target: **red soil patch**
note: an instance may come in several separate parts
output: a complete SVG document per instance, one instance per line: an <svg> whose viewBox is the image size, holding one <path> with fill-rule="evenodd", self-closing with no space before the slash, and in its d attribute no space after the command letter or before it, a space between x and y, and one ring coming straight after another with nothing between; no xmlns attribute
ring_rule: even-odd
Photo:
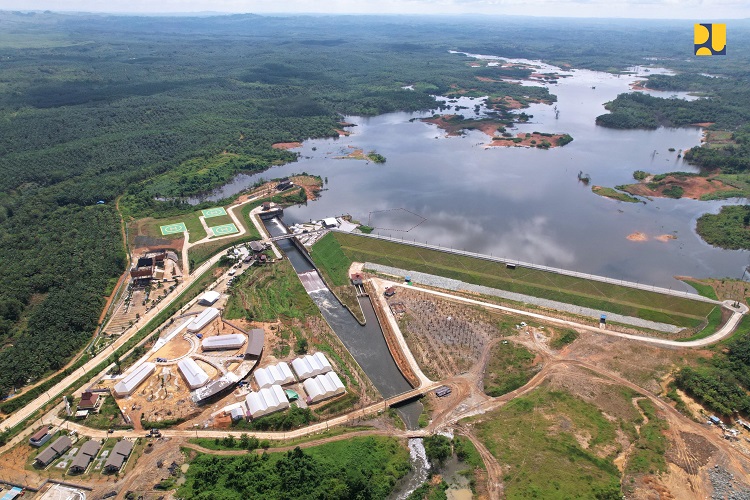
<svg viewBox="0 0 750 500"><path fill-rule="evenodd" d="M648 236L644 233L640 232L634 232L627 236L626 238L631 241L643 242L648 240Z"/></svg>
<svg viewBox="0 0 750 500"><path fill-rule="evenodd" d="M335 129L339 136L347 136L351 135L351 132L340 129Z"/></svg>
<svg viewBox="0 0 750 500"><path fill-rule="evenodd" d="M492 83L497 81L491 78L480 76L476 76L476 79L483 82L487 82Z"/></svg>
<svg viewBox="0 0 750 500"><path fill-rule="evenodd" d="M287 149L285 150L297 148L302 146L302 143L298 142L289 142L285 143L276 143L272 145L272 148L277 149Z"/></svg>
<svg viewBox="0 0 750 500"><path fill-rule="evenodd" d="M518 133L517 138L523 139L519 142L514 142L511 138L495 139L488 145L491 147L535 147L545 141L549 142L551 144L550 148L557 147L559 139L564 136L562 134L558 134L550 136L544 136L540 134L531 134L527 137L526 133ZM534 145L531 141L535 141Z"/></svg>
<svg viewBox="0 0 750 500"><path fill-rule="evenodd" d="M694 123L690 125L694 125L693 126L705 128L710 126L714 124L714 122L700 122L698 123Z"/></svg>
<svg viewBox="0 0 750 500"><path fill-rule="evenodd" d="M667 197L662 193L668 187L674 185L680 186L683 190L682 198L699 199L704 195L722 191L731 191L736 189L713 177L701 177L697 176L685 177L669 175L661 181L656 189L649 188L647 180L641 183L628 185L623 190L634 195L648 197Z"/></svg>
<svg viewBox="0 0 750 500"><path fill-rule="evenodd" d="M662 242L668 242L671 240L676 240L677 238L678 237L672 234L661 234L663 235L656 236L655 239Z"/></svg>
<svg viewBox="0 0 750 500"><path fill-rule="evenodd" d="M629 85L632 90L649 90L643 85L647 82L645 81L638 81L634 82Z"/></svg>

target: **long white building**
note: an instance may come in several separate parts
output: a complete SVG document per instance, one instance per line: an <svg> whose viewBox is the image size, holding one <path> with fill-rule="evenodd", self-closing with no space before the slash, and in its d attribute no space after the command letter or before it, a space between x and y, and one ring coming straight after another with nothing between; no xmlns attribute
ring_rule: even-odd
<svg viewBox="0 0 750 500"><path fill-rule="evenodd" d="M316 403L323 400L347 392L338 375L334 372L329 372L324 374L320 375L304 380L303 385L305 391L308 397L309 402Z"/></svg>
<svg viewBox="0 0 750 500"><path fill-rule="evenodd" d="M288 408L290 405L286 395L280 385L273 385L270 387L264 388L257 392L251 392L246 398L246 403L250 414L252 418L257 418L266 415Z"/></svg>
<svg viewBox="0 0 750 500"><path fill-rule="evenodd" d="M257 369L254 373L254 378L260 389L276 385L284 385L295 382L296 380L289 366L286 362L280 362L280 363L263 368Z"/></svg>
<svg viewBox="0 0 750 500"><path fill-rule="evenodd" d="M209 379L209 377L205 371L191 358L186 358L178 361L178 368L183 376L187 384L191 390L201 387L207 383Z"/></svg>
<svg viewBox="0 0 750 500"><path fill-rule="evenodd" d="M231 334L227 335L222 335L207 337L203 339L201 344L203 351L218 350L234 350L243 346L246 341L245 335L241 334Z"/></svg>
<svg viewBox="0 0 750 500"><path fill-rule="evenodd" d="M308 378L317 376L332 371L332 366L322 352L317 352L313 355L306 355L301 358L297 358L292 361L292 366L299 380L303 380Z"/></svg>
<svg viewBox="0 0 750 500"><path fill-rule="evenodd" d="M220 315L220 313L218 309L212 307L208 307L202 312L189 324L187 328L189 332L194 333L198 333Z"/></svg>
<svg viewBox="0 0 750 500"><path fill-rule="evenodd" d="M117 396L122 397L130 395L144 381L156 370L156 364L149 362L145 362L136 367L124 378L114 386L114 394Z"/></svg>

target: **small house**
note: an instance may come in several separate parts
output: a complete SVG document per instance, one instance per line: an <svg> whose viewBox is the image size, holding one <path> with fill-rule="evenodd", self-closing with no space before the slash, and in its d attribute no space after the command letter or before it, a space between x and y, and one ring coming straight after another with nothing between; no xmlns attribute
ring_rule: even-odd
<svg viewBox="0 0 750 500"><path fill-rule="evenodd" d="M112 450L104 466L104 470L109 473L119 472L125 464L133 448L133 442L126 440L119 440Z"/></svg>
<svg viewBox="0 0 750 500"><path fill-rule="evenodd" d="M88 391L84 391L82 395L81 399L78 405L78 410L92 410L96 408L99 402L100 396L99 394Z"/></svg>
<svg viewBox="0 0 750 500"><path fill-rule="evenodd" d="M395 295L396 294L396 290L395 287L391 286L391 287L386 288L384 292L385 297L391 297Z"/></svg>
<svg viewBox="0 0 750 500"><path fill-rule="evenodd" d="M72 446L72 442L68 436L61 436L48 447L36 456L35 464L39 467L45 467L68 450Z"/></svg>
<svg viewBox="0 0 750 500"><path fill-rule="evenodd" d="M36 447L40 447L51 439L52 435L48 426L45 426L40 429L33 435L29 439L29 445Z"/></svg>
<svg viewBox="0 0 750 500"><path fill-rule="evenodd" d="M355 273L350 276L351 283L355 286L359 286L363 285L364 278L362 274L360 273Z"/></svg>
<svg viewBox="0 0 750 500"><path fill-rule="evenodd" d="M94 440L90 440L84 443L75 457L69 469L69 473L83 473L94 459L98 453L101 446L99 442Z"/></svg>

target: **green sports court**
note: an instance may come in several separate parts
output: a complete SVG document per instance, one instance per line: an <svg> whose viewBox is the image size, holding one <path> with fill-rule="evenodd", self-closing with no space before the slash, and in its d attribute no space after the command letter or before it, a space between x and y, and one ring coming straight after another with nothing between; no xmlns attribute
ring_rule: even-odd
<svg viewBox="0 0 750 500"><path fill-rule="evenodd" d="M186 226L184 222L179 222L181 223L176 223L160 226L161 232L163 236L174 234L186 232L187 230Z"/></svg>
<svg viewBox="0 0 750 500"><path fill-rule="evenodd" d="M237 233L240 231L237 228L234 223L227 224L216 226L210 228L214 235L215 236L222 236Z"/></svg>
<svg viewBox="0 0 750 500"><path fill-rule="evenodd" d="M220 216L227 215L226 210L222 207L216 207L212 208L201 210L203 217L207 219L212 217L216 217Z"/></svg>

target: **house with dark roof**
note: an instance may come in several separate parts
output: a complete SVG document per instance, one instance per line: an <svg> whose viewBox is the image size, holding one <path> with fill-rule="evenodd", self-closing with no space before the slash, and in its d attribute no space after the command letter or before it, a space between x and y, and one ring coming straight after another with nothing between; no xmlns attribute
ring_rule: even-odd
<svg viewBox="0 0 750 500"><path fill-rule="evenodd" d="M104 466L104 470L109 473L119 472L126 462L133 448L133 442L126 440L119 440L112 450Z"/></svg>
<svg viewBox="0 0 750 500"><path fill-rule="evenodd" d="M89 465L94 459L98 453L102 445L97 441L93 440L90 440L84 443L75 457L69 469L69 473L74 474L79 474L85 472Z"/></svg>
<svg viewBox="0 0 750 500"><path fill-rule="evenodd" d="M98 393L94 393L90 391L84 391L82 395L81 399L78 405L78 410L92 410L96 408L99 402L100 396Z"/></svg>
<svg viewBox="0 0 750 500"><path fill-rule="evenodd" d="M36 456L35 464L39 467L45 467L68 450L72 446L72 442L68 436L61 436L48 447Z"/></svg>

